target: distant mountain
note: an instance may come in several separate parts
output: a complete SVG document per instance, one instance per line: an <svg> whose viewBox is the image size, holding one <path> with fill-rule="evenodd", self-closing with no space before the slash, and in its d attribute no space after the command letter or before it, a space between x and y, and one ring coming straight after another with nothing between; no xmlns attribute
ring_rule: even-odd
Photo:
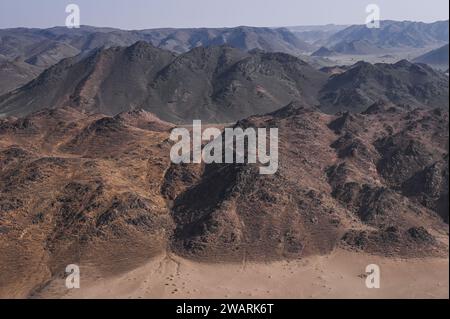
<svg viewBox="0 0 450 319"><path fill-rule="evenodd" d="M68 29L64 27L57 27L46 29L33 29L21 28L0 30L0 61L2 56L10 60L18 57L34 65L48 67L62 59L103 47L129 46L138 41L145 41L156 47L179 53L184 53L200 46L228 45L247 51L254 49L259 49L270 52L282 52L296 55L304 53L310 53L322 46L341 53L352 54L365 54L369 51L390 49L395 48L422 47L443 45L448 42L448 21L429 23L402 21L381 21L381 29L369 29L364 25L342 26L336 25L314 26L298 26L283 28L271 28L242 26L233 28L200 28L174 29L170 28L126 31L118 29L83 26L78 29Z"/></svg>
<svg viewBox="0 0 450 319"><path fill-rule="evenodd" d="M85 58L78 57L66 59L45 71L36 79L16 91L0 97L0 114L15 115L24 115L43 108L56 108L64 106L70 106L90 112L97 112L109 115L140 108L150 111L164 120L175 122L189 122L192 118L215 122L232 122L250 115L266 113L274 110L294 99L301 99L316 105L318 92L329 77L296 57L283 53L269 53L258 50L246 52L227 46L199 47L179 56L167 51L156 48L145 42L139 42L126 48L119 47L99 50Z"/></svg>
<svg viewBox="0 0 450 319"><path fill-rule="evenodd" d="M0 60L0 95L4 94L17 88L27 83L35 78L43 71L43 69L29 64L19 60L12 61Z"/></svg>
<svg viewBox="0 0 450 319"><path fill-rule="evenodd" d="M168 29L143 31L144 35L150 38L149 42L158 47L180 53L186 52L196 47L203 46L207 46L228 45L246 51L254 49L258 49L270 52L281 52L293 54L297 54L304 52L311 51L313 47L309 44L301 40L286 28L262 28L242 26L234 28L210 29L203 28L199 29Z"/></svg>
<svg viewBox="0 0 450 319"><path fill-rule="evenodd" d="M329 57L337 54L333 51L324 47L322 47L320 48L311 54L311 56L318 57Z"/></svg>
<svg viewBox="0 0 450 319"><path fill-rule="evenodd" d="M334 66L320 68L320 71L324 72L330 75L340 74L345 72L346 71L352 67L350 66L345 65L339 66L334 65Z"/></svg>
<svg viewBox="0 0 450 319"><path fill-rule="evenodd" d="M145 41L156 47L179 53L183 53L200 46L229 45L247 51L254 49L259 49L271 52L282 52L294 54L313 50L311 45L301 40L286 28L264 28L252 27L218 28L180 29L155 29L135 31L130 31L108 28L99 28L87 26L83 26L78 29L70 29L63 27L58 27L47 29L31 29L21 28L0 30L0 54L10 59L21 58L32 64L40 66L51 66L62 59L103 47L129 46L138 41Z"/></svg>
<svg viewBox="0 0 450 319"><path fill-rule="evenodd" d="M371 50L407 48L418 48L441 45L448 43L449 35L449 25L448 21L440 21L432 23L415 22L407 21L395 21L385 20L380 22L380 28L368 28L364 25L354 25L336 33L329 38L327 42L326 47L338 52L354 54L367 54Z"/></svg>
<svg viewBox="0 0 450 319"><path fill-rule="evenodd" d="M138 107L137 102L144 101L147 96L148 82L166 65L175 59L175 55L171 52L155 48L145 42L139 42L128 48L119 47L107 49L100 49L85 58L77 57L65 59L43 72L40 76L17 91L6 95L0 99L2 105L9 105L2 108L1 113L28 114L44 108L53 108L65 106L76 105L88 111L110 114L115 114Z"/></svg>
<svg viewBox="0 0 450 319"><path fill-rule="evenodd" d="M359 62L346 71L332 76L320 92L321 109L332 113L343 110L355 112L361 112L380 100L404 106L408 108L425 107L449 109L449 96L448 77L443 73L436 71L425 65L416 64L403 60L395 64L386 64L382 63L372 64L365 62Z"/></svg>
<svg viewBox="0 0 450 319"><path fill-rule="evenodd" d="M26 58L25 62L40 67L48 67L53 65L57 63L61 60L68 57L72 57L80 53L80 50L77 49L68 44L48 40L40 42L33 46L29 47L26 54Z"/></svg>
<svg viewBox="0 0 450 319"><path fill-rule="evenodd" d="M383 48L373 44L370 41L362 39L364 40L356 40L349 42L344 41L339 43L332 47L331 52L349 55L364 55L378 53L383 53Z"/></svg>
<svg viewBox="0 0 450 319"><path fill-rule="evenodd" d="M74 56L82 51L78 48L74 47L62 39L58 40L58 38L49 31L37 29L16 28L18 29L0 29L0 54L10 60L20 59L34 65L46 68L60 61L61 59Z"/></svg>
<svg viewBox="0 0 450 319"><path fill-rule="evenodd" d="M338 25L331 24L327 25L323 25L303 26L298 26L286 27L299 38L306 42L317 46L325 44L328 39L334 34L348 27L348 25Z"/></svg>
<svg viewBox="0 0 450 319"><path fill-rule="evenodd" d="M449 44L444 45L444 46L437 49L431 51L414 59L414 62L423 63L430 64L428 65L439 67L442 69L448 69L449 65Z"/></svg>

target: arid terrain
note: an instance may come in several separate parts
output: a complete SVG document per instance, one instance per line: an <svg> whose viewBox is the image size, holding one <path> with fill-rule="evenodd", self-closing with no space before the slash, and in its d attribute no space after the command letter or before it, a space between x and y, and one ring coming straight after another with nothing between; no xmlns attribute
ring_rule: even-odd
<svg viewBox="0 0 450 319"><path fill-rule="evenodd" d="M0 29L0 298L424 298L448 298L449 200L449 107L448 49L448 20L431 23L404 21L382 21L382 28L372 31L361 25L272 28L247 27L186 29L159 29L132 31L97 27L34 29ZM202 120L205 128L278 128L279 169L272 175L259 175L259 165L246 163L174 164L170 158L172 128L191 128L192 120ZM70 264L80 265L82 289L68 291L64 285L65 267ZM365 288L365 267L373 262L381 267L381 289Z"/></svg>
<svg viewBox="0 0 450 319"><path fill-rule="evenodd" d="M189 259L188 265L195 261L223 265L229 263L272 263L329 255L337 249L353 252L355 260L367 253L382 256L412 260L423 258L418 264L430 262L445 263L448 253L448 113L439 109L409 111L390 105L375 105L363 114L344 113L328 115L300 102L293 102L281 110L262 116L251 117L237 123L243 127L278 127L280 131L280 168L275 175L259 175L255 165L244 164L177 165L170 162L169 155L171 143L168 139L171 125L144 111L125 112L113 117L86 114L70 108L40 111L25 118L2 120L0 127L1 252L1 297L36 297L63 274L66 264L76 264L101 274L101 278L118 278L158 256L167 253ZM439 275L439 283L446 279Z"/></svg>
<svg viewBox="0 0 450 319"><path fill-rule="evenodd" d="M80 288L76 290L66 290L64 279L57 278L43 290L31 298L65 298L140 299L144 298L209 299L229 298L234 299L286 299L367 298L371 299L384 298L449 298L448 259L433 258L421 259L395 259L338 250L329 255L311 257L300 260L260 263L220 264L198 263L175 256L160 256L131 271L107 278L86 265L81 270L82 274ZM366 279L365 266L374 263L380 266L381 278L379 289L368 289L365 283Z"/></svg>

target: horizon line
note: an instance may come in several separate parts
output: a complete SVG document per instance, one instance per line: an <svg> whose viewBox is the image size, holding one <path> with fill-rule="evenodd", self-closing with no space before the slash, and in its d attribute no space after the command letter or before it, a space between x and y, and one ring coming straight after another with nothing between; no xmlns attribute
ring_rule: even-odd
<svg viewBox="0 0 450 319"><path fill-rule="evenodd" d="M316 27L335 26L340 27L360 26L365 24L342 24L328 23L326 24L310 24L300 25L302 24L295 25L273 26L264 26L244 25L213 27L202 26L196 27L161 27L139 28L124 28L109 26L103 26L87 24L82 24L78 29L83 28L88 28L111 29L125 31L135 31L158 30L169 29L178 30L201 29L230 29L246 27L251 28L267 28L272 29L283 28L306 27ZM55 26L43 27L29 27L25 26L7 27L0 28L0 30L27 29L34 29L45 30L59 28L68 28L63 25L53 25ZM430 22L421 21L417 20L403 20L383 19L379 22L411 22L416 23L431 24L441 22L449 22L449 19L441 20L437 20Z"/></svg>

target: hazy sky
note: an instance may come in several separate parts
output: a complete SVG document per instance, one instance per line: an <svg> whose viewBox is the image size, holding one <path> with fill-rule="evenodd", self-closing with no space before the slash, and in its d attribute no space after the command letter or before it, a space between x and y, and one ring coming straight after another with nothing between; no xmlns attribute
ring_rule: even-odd
<svg viewBox="0 0 450 319"><path fill-rule="evenodd" d="M66 17L65 6L71 3L79 4L81 11L81 24L87 25L116 27L124 29L140 29L160 27L228 27L241 25L260 26L280 26L333 24L361 24L365 23L366 14L365 9L368 4L374 3L380 6L382 19L426 21L448 20L449 0L125 0L0 0L0 28L17 27L47 27L59 25L64 25Z"/></svg>

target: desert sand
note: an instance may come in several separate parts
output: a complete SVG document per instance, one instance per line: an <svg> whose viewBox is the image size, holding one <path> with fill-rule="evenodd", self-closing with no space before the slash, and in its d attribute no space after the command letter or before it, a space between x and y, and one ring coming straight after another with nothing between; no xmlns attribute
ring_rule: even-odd
<svg viewBox="0 0 450 319"><path fill-rule="evenodd" d="M313 257L295 261L286 261L263 264L246 263L238 264L208 264L195 262L171 255L161 256L134 270L107 278L100 276L87 266L81 265L81 289L66 290L64 278L55 279L34 298L104 298L108 299L123 298L198 298L202 299L215 298L378 298L449 298L449 259L430 258L422 259L395 259L338 250L330 255ZM381 274L381 287L377 289L368 289L365 284L365 266L374 263L380 266Z"/></svg>

